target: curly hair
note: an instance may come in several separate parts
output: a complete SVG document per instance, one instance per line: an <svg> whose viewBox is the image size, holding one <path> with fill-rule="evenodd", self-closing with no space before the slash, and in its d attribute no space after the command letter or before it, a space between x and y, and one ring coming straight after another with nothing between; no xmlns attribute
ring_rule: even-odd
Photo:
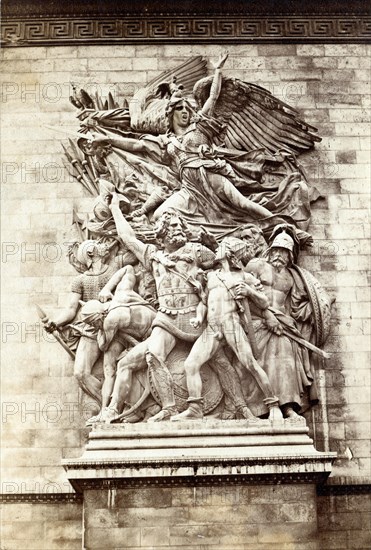
<svg viewBox="0 0 371 550"><path fill-rule="evenodd" d="M157 221L155 228L155 236L159 239L163 239L167 234L170 222L173 217L177 217L181 224L182 229L184 232L188 240L191 236L191 231L187 223L183 217L174 209L170 208L164 212Z"/></svg>

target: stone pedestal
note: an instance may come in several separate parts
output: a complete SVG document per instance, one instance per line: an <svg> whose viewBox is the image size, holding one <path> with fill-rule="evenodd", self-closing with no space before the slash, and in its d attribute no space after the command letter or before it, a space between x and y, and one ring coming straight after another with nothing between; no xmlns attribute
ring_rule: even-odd
<svg viewBox="0 0 371 550"><path fill-rule="evenodd" d="M70 481L76 490L84 494L84 548L136 550L140 548L196 549L241 550L246 548L263 549L317 549L316 484L324 481L330 472L336 453L322 453L315 450L304 423L284 421L273 425L268 421L252 425L246 421L224 421L208 419L193 422L126 425L96 425L91 431L86 449L81 458L63 461Z"/></svg>
<svg viewBox="0 0 371 550"><path fill-rule="evenodd" d="M97 424L90 433L88 443L81 458L63 461L70 481L77 491L103 486L115 488L128 485L164 482L175 483L212 480L216 477L268 483L278 483L294 481L315 482L324 481L331 471L331 463L337 454L316 452L305 423L284 421L275 425L267 420L256 424L245 421L226 421L206 419L201 421L109 425Z"/></svg>

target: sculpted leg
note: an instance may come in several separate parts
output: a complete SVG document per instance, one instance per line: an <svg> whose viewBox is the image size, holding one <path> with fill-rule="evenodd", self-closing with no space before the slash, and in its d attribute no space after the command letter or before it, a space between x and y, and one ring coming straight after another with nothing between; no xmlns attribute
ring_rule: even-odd
<svg viewBox="0 0 371 550"><path fill-rule="evenodd" d="M224 392L232 402L238 412L246 419L257 421L260 420L255 417L246 404L244 398L241 387L241 382L237 372L230 362L225 354L224 350L220 348L215 355L212 363L213 367L217 374Z"/></svg>
<svg viewBox="0 0 371 550"><path fill-rule="evenodd" d="M113 389L112 396L109 408L113 410L118 414L122 409L129 395L131 389L133 372L146 367L146 362L145 357L148 347L147 341L145 341L140 343L129 351L118 363L116 378Z"/></svg>
<svg viewBox="0 0 371 550"><path fill-rule="evenodd" d="M264 371L253 356L249 340L246 334L242 328L237 317L234 320L234 331L226 331L225 336L227 342L233 350L240 362L252 375L262 391L265 397L264 402L269 410L269 416L270 420L282 420L283 417L278 405L279 401L277 396L275 396L271 387L268 377Z"/></svg>
<svg viewBox="0 0 371 550"><path fill-rule="evenodd" d="M74 367L74 374L82 390L92 398L100 405L101 401L101 382L96 377L91 374L92 369L100 354L100 351L96 340L81 336L76 352Z"/></svg>
<svg viewBox="0 0 371 550"><path fill-rule="evenodd" d="M258 217L268 218L272 216L271 212L258 204L243 196L231 182L228 178L218 174L213 174L213 176L209 178L209 180L214 190L217 194L225 197L228 201L239 209L244 209L255 215Z"/></svg>
<svg viewBox="0 0 371 550"><path fill-rule="evenodd" d="M102 388L102 409L108 406L112 393L116 376L116 367L117 359L122 351L124 345L117 341L113 341L109 348L104 355L104 362L103 366L104 370L104 380Z"/></svg>
<svg viewBox="0 0 371 550"><path fill-rule="evenodd" d="M97 422L103 421L104 417L103 416L104 411L109 403L114 385L116 374L116 368L117 358L122 351L123 347L121 343L114 341L109 348L104 354L103 368L104 372L104 379L101 392L102 398L102 402L101 409L98 414L88 419L85 425L90 426Z"/></svg>
<svg viewBox="0 0 371 550"><path fill-rule="evenodd" d="M191 351L184 364L185 371L189 396L188 401L190 406L184 411L171 418L172 421L177 421L189 419L199 419L203 417L202 402L202 382L200 372L202 365L212 358L221 343L216 339L208 326L192 347Z"/></svg>
<svg viewBox="0 0 371 550"><path fill-rule="evenodd" d="M177 413L173 388L173 380L165 361L176 344L176 338L165 330L159 327L154 327L151 335L148 340L148 350L146 356L147 364L152 376L152 380L160 399L162 406L162 410L157 414L149 419L148 422L155 422L165 420L169 420L170 416Z"/></svg>

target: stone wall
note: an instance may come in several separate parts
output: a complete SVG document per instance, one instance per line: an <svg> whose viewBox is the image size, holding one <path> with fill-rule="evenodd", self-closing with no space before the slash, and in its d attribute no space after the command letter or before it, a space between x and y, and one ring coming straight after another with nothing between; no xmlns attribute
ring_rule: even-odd
<svg viewBox="0 0 371 550"><path fill-rule="evenodd" d="M67 550L82 549L82 504L78 502L65 502L58 500L49 502L21 502L5 503L0 505L1 523L1 531L2 549L7 550L54 550L60 549Z"/></svg>
<svg viewBox="0 0 371 550"><path fill-rule="evenodd" d="M79 212L88 212L92 201L62 167L60 139L64 136L44 126L77 128L74 108L68 101L72 81L92 91L110 92L119 100L130 95L152 77L193 55L204 55L208 60L215 59L223 48L216 46L102 46L11 48L2 50L3 96L2 148L3 200L2 223L2 348L3 352L2 373L3 406L2 411L2 493L29 493L68 492L72 490L60 465L61 458L79 456L87 434L83 421L90 416L92 404L85 399L82 406L71 362L65 352L55 343L48 342L37 319L34 303L40 304L50 316L65 304L74 271L66 260L67 243L77 236L72 224L72 206ZM333 357L318 370L321 404L308 417L317 449L339 452L330 483L369 483L370 477L370 346L370 296L366 271L368 265L370 146L369 133L369 64L365 45L292 45L231 45L225 73L266 87L276 96L300 110L307 121L317 127L323 139L313 152L301 157L311 181L325 196L314 205L310 230L315 240L314 249L303 257L302 265L312 271L336 299L332 332L326 347ZM348 535L350 549L356 538Z"/></svg>
<svg viewBox="0 0 371 550"><path fill-rule="evenodd" d="M311 550L317 548L317 525L314 486L237 486L226 487L204 487L120 489L116 491L88 491L84 512L88 520L85 531L84 548L89 549L100 549L123 548L130 550L160 548L176 548L180 550L196 549L229 550L262 549L283 550Z"/></svg>
<svg viewBox="0 0 371 550"><path fill-rule="evenodd" d="M371 494L352 494L351 488L348 488L348 494L343 490L340 494L324 495L317 498L318 527L320 546L321 550L340 549L368 549L371 545Z"/></svg>

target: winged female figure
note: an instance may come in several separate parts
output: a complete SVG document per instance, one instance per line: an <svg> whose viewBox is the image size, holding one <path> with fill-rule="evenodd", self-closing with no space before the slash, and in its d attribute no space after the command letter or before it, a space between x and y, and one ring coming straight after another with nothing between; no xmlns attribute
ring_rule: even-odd
<svg viewBox="0 0 371 550"><path fill-rule="evenodd" d="M223 79L221 70L227 58L225 53L216 63L213 77L199 80L194 86L194 98L184 97L175 82L168 89L168 95L161 104L162 111L165 100L168 131L159 135L143 134L139 138L127 137L106 132L102 135L95 134L93 144L109 146L127 161L132 162L135 157L140 165L148 165L148 161L167 167L174 178L179 180L180 190L172 182L172 194L166 198L155 190L148 202L140 211L132 214L153 214L154 220L170 207L179 211L191 226L203 225L218 238L222 237L247 223L253 222L268 232L278 223L284 221L293 223L302 229L306 229L310 214L310 199L308 186L303 173L295 160L294 154L311 147L317 138L295 115L293 111L261 88L243 83L235 79ZM267 119L266 135L259 144L255 121L245 125L245 135L241 123L248 120L252 102L257 105L256 110L261 120L263 109L274 112ZM153 130L153 103L158 104L158 97L146 102L142 118L135 114L136 126L144 132L146 125ZM264 98L258 105L257 97ZM196 110L195 99L200 108Z"/></svg>

